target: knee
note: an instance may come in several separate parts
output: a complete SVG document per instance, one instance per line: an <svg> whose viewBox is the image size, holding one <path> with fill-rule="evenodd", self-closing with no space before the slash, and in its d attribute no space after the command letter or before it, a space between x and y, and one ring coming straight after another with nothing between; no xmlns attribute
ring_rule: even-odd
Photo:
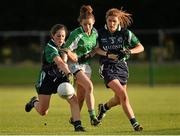
<svg viewBox="0 0 180 136"><path fill-rule="evenodd" d="M123 103L127 101L128 99L127 93L126 92L122 90L122 92L121 90L118 94L119 100L120 98L120 103Z"/></svg>
<svg viewBox="0 0 180 136"><path fill-rule="evenodd" d="M71 99L68 100L72 103L78 103L78 97L74 95Z"/></svg>
<svg viewBox="0 0 180 136"><path fill-rule="evenodd" d="M120 105L121 104L120 99L119 97L114 97L114 101L113 101L115 106L118 105Z"/></svg>

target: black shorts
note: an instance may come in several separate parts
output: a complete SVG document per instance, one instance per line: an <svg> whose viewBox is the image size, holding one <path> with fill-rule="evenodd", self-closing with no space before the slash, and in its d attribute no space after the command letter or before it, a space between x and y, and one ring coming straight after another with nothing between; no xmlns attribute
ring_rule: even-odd
<svg viewBox="0 0 180 136"><path fill-rule="evenodd" d="M103 78L107 88L110 88L107 85L109 82L115 79L118 79L122 85L125 85L127 82L129 75L128 67L126 62L125 61L121 61L117 63L114 63L102 64L100 70L100 74L102 78Z"/></svg>
<svg viewBox="0 0 180 136"><path fill-rule="evenodd" d="M43 71L41 71L37 82L35 85L36 90L38 94L41 94L50 95L54 93L54 94L57 93L57 89L59 85L60 84L64 82L69 82L69 81L65 75L64 75L60 77L50 75L47 73Z"/></svg>

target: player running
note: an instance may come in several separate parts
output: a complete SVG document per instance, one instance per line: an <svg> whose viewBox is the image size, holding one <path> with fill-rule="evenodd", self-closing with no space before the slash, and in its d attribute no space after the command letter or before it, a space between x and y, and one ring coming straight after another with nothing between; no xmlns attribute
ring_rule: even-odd
<svg viewBox="0 0 180 136"><path fill-rule="evenodd" d="M57 93L57 89L60 83L67 82L73 83L73 76L70 71L67 64L64 62L62 58L67 59L66 55L62 55L66 52L67 55L72 59L77 60L77 56L71 52L67 50L62 52L61 46L64 44L66 35L67 35L67 30L65 26L61 24L57 24L52 27L50 32L51 36L51 38L49 42L45 45L43 53L42 62L42 66L37 83L35 85L38 96L38 98L35 96L31 98L29 102L25 105L25 110L26 112L30 112L34 107L38 113L43 116L47 114L49 106L51 95ZM70 105L72 118L74 123L73 123L75 131L85 131L81 124L80 117L80 111L76 95L73 95L70 99L66 99L69 104Z"/></svg>
<svg viewBox="0 0 180 136"><path fill-rule="evenodd" d="M95 22L95 18L92 12L93 10L91 6L89 5L83 5L80 10L80 14L78 20L80 24L80 27L79 27L74 30L73 30L68 38L66 43L64 47L69 49L74 52L78 55L78 62L76 63L69 61L68 64L72 73L76 76L75 77L77 85L77 95L80 108L81 110L83 105L84 100L86 100L86 102L90 118L91 125L96 126L100 123L97 118L96 115L94 108L95 102L93 91L93 85L91 79L90 80L91 74L91 70L90 63L87 57L88 57L90 51L95 48L96 44L97 36L97 32L93 26Z"/></svg>
<svg viewBox="0 0 180 136"><path fill-rule="evenodd" d="M105 27L98 31L98 36L99 48L96 50L99 55L101 55L100 60L101 70L100 68L100 73L104 80L105 84L107 88L111 88L115 95L104 104L99 104L98 111L99 111L98 116L98 120L102 120L102 119L105 115L105 113L113 107L121 104L124 112L127 116L130 121L131 124L135 131L140 131L144 128L140 125L135 117L133 110L130 104L127 92L127 81L129 76L128 67L126 61L130 56L132 54L136 54L141 52L145 49L144 48L136 36L129 30L126 28L132 23L132 19L130 14L121 10L114 8L110 9L106 12L106 23Z"/></svg>

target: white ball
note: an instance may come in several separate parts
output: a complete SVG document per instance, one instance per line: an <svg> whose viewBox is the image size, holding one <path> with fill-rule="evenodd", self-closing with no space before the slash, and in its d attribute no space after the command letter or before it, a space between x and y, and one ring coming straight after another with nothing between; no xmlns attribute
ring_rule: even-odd
<svg viewBox="0 0 180 136"><path fill-rule="evenodd" d="M62 98L66 99L70 99L75 93L74 87L69 83L67 82L63 82L65 83L62 83L58 86L57 91L58 95Z"/></svg>

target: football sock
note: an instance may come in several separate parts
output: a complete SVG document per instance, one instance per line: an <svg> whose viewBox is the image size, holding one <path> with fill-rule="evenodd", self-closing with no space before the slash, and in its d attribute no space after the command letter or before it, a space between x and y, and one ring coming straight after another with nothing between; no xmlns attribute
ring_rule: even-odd
<svg viewBox="0 0 180 136"><path fill-rule="evenodd" d="M130 119L131 124L134 128L135 127L138 125L139 125L139 124L135 118L131 118L133 119Z"/></svg>
<svg viewBox="0 0 180 136"><path fill-rule="evenodd" d="M103 104L101 110L102 113L104 113L108 110L111 109L107 106L107 102L106 104Z"/></svg>
<svg viewBox="0 0 180 136"><path fill-rule="evenodd" d="M96 115L95 110L90 110L88 111L91 119L97 118L96 117Z"/></svg>
<svg viewBox="0 0 180 136"><path fill-rule="evenodd" d="M78 127L81 126L81 121L79 120L76 121L75 120L73 124L76 129Z"/></svg>
<svg viewBox="0 0 180 136"><path fill-rule="evenodd" d="M106 103L103 105L105 112L110 109L107 105L107 103Z"/></svg>

